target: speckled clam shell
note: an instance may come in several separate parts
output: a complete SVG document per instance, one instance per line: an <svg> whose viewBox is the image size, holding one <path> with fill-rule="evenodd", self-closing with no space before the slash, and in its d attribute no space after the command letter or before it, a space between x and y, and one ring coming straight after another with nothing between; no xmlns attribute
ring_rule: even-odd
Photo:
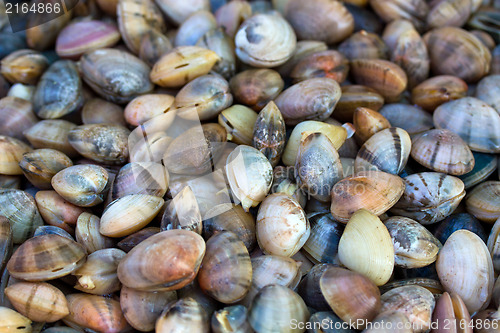
<svg viewBox="0 0 500 333"><path fill-rule="evenodd" d="M385 60L377 59L359 59L351 61L351 72L357 84L364 85L374 89L382 95L386 100L393 101L406 89L408 82L408 77L402 68L396 64Z"/></svg>
<svg viewBox="0 0 500 333"><path fill-rule="evenodd" d="M66 295L70 314L62 320L71 326L78 325L76 326L95 331L106 332L120 332L129 331L130 327L127 322L120 307L120 303L113 299L95 295L81 294L72 294Z"/></svg>
<svg viewBox="0 0 500 333"><path fill-rule="evenodd" d="M392 213L411 218L425 225L435 223L442 220L448 216L454 211L465 196L464 183L458 178L441 173L429 172L423 172L410 175L404 178L406 187L400 200L391 210Z"/></svg>
<svg viewBox="0 0 500 333"><path fill-rule="evenodd" d="M209 320L206 309L195 299L191 297L180 298L179 300L168 305L157 319L155 327L155 332L192 332L209 333L210 329Z"/></svg>
<svg viewBox="0 0 500 333"><path fill-rule="evenodd" d="M337 182L343 178L343 171L339 155L332 143L327 136L321 133L313 133L304 138L300 144L297 156L297 160L295 166L295 171L298 185L316 199L326 202L330 201L330 193L332 188Z"/></svg>
<svg viewBox="0 0 500 333"><path fill-rule="evenodd" d="M364 275L374 282L378 287L388 282L392 274L394 267L395 253L390 234L387 229L377 216L364 209L359 209L351 218L347 224L339 243L338 254L340 262L349 269Z"/></svg>
<svg viewBox="0 0 500 333"><path fill-rule="evenodd" d="M424 166L437 172L441 172L453 175L462 175L471 171L475 164L474 156L465 142L456 134L448 130L442 129L435 129L423 133L414 139L411 151L411 157Z"/></svg>
<svg viewBox="0 0 500 333"><path fill-rule="evenodd" d="M65 115L73 112L80 108L83 104L82 82L79 75L78 70L74 62L67 60L61 60L52 64L45 72L40 79L33 97L33 103L35 112L40 118L47 119L59 118Z"/></svg>
<svg viewBox="0 0 500 333"><path fill-rule="evenodd" d="M27 153L32 151L31 147L22 141L8 136L0 135L0 174L7 175L21 175L23 172L19 164L22 159L24 153Z"/></svg>
<svg viewBox="0 0 500 333"><path fill-rule="evenodd" d="M0 189L0 215L5 217L9 221L12 232L12 237L14 244L20 244L31 236L37 227L43 225L43 221L40 215L34 199L31 195L26 192L16 189Z"/></svg>
<svg viewBox="0 0 500 333"><path fill-rule="evenodd" d="M19 282L9 286L5 289L5 293L9 300L18 311L33 321L42 322L54 322L61 319L70 313L67 304L65 296L59 289L47 283L25 282Z"/></svg>
<svg viewBox="0 0 500 333"><path fill-rule="evenodd" d="M474 151L489 153L496 153L500 152L500 114L494 109L482 101L472 97L466 97L443 104L435 110L433 117L436 128L447 129L459 135L469 146ZM454 119L454 121L449 121L449 119Z"/></svg>
<svg viewBox="0 0 500 333"><path fill-rule="evenodd" d="M267 157L273 167L277 165L280 160L285 148L286 128L284 120L282 115L275 103L271 101L262 109L257 118L254 125L253 132L252 145Z"/></svg>
<svg viewBox="0 0 500 333"><path fill-rule="evenodd" d="M117 43L120 39L120 33L115 25L109 23L96 20L76 22L65 27L58 35L56 43L56 52L60 57L78 60L80 56L86 52L101 48L106 48L111 47Z"/></svg>
<svg viewBox="0 0 500 333"><path fill-rule="evenodd" d="M220 302L227 304L236 302L240 300L248 293L252 279L252 267L249 254L243 242L239 240L234 233L227 231L223 231L216 234L209 239L206 244L206 253L203 259L198 276L198 281L202 290Z"/></svg>
<svg viewBox="0 0 500 333"><path fill-rule="evenodd" d="M335 107L339 100L341 95L341 90L337 82L331 79L325 78L312 78L298 83L285 90L276 98L275 102L282 114L287 125L296 125L305 120L315 120L322 121L328 118L334 111Z"/></svg>
<svg viewBox="0 0 500 333"><path fill-rule="evenodd" d="M308 217L311 227L310 237L307 240L303 247L304 254L315 263L337 263L337 255L339 242L345 227L343 223L338 222L334 220L328 212L323 214L317 214Z"/></svg>
<svg viewBox="0 0 500 333"><path fill-rule="evenodd" d="M301 40L315 40L322 41L328 44L334 44L339 42L351 35L354 29L354 20L353 16L341 2L333 2L325 0L305 2L298 0L287 0L283 1L275 0L273 2L275 8L281 12L292 26Z"/></svg>
<svg viewBox="0 0 500 333"><path fill-rule="evenodd" d="M480 40L470 33L462 29L455 27L442 27L432 30L423 37L426 43L431 63L431 69L435 74L442 75L453 75L462 79L466 82L476 82L489 72L491 57L491 53L487 48Z"/></svg>
<svg viewBox="0 0 500 333"><path fill-rule="evenodd" d="M27 130L36 124L38 120L33 111L32 103L26 100L16 97L8 96L0 99L0 132L3 135L15 138L21 140L26 140L23 134L23 131Z"/></svg>
<svg viewBox="0 0 500 333"><path fill-rule="evenodd" d="M139 95L147 93L153 90L153 85L149 79L149 75L150 69L143 61L127 52L116 49L99 49L85 54L82 56L80 65L84 81L98 94L105 99L117 103L125 103L130 101Z"/></svg>
<svg viewBox="0 0 500 333"><path fill-rule="evenodd" d="M118 267L118 276L121 282L126 286L136 289L146 291L167 291L180 289L194 280L205 253L205 242L201 236L191 231L183 230L168 230L156 234L148 238L140 243L131 250L120 263Z"/></svg>
<svg viewBox="0 0 500 333"><path fill-rule="evenodd" d="M127 0L116 1L118 2L116 13L120 33L126 45L133 53L138 54L141 44L142 37L150 30L155 30L162 32L165 28L165 23L161 12L153 1Z"/></svg>
<svg viewBox="0 0 500 333"><path fill-rule="evenodd" d="M431 321L431 317L435 307L435 299L431 292L424 288L419 286L403 286L391 290L381 295L382 304L380 313L391 311L395 311L406 315L412 325L413 332L418 333L422 333L430 328Z"/></svg>
<svg viewBox="0 0 500 333"><path fill-rule="evenodd" d="M372 170L381 171L396 175L400 173L405 167L409 157L411 148L411 140L409 134L401 128L392 127L376 133L367 140L360 149L355 160L355 172Z"/></svg>
<svg viewBox="0 0 500 333"><path fill-rule="evenodd" d="M247 212L250 207L255 207L265 198L271 187L273 176L272 167L269 161L260 151L252 147L240 145L228 155L225 169L231 190L234 195L240 200L243 207Z"/></svg>
<svg viewBox="0 0 500 333"><path fill-rule="evenodd" d="M136 290L123 286L120 293L120 303L124 316L131 326L140 331L145 332L154 331L156 321L163 310L169 303L177 300L177 296L175 291L165 292L149 292Z"/></svg>
<svg viewBox="0 0 500 333"><path fill-rule="evenodd" d="M85 165L77 165L63 169L52 178L52 186L56 192L66 200L75 205L83 207L90 207L102 203L109 188L109 174L105 169L97 165L89 164Z"/></svg>
<svg viewBox="0 0 500 333"><path fill-rule="evenodd" d="M494 223L500 216L500 181L487 181L478 185L468 193L465 199L466 207L467 211L483 222Z"/></svg>
<svg viewBox="0 0 500 333"><path fill-rule="evenodd" d="M428 230L419 223L409 218L394 216L383 222L391 235L395 253L395 265L406 268L415 268L424 267L432 263L437 259L437 255L442 245Z"/></svg>
<svg viewBox="0 0 500 333"><path fill-rule="evenodd" d="M268 254L291 257L299 251L307 240L310 234L310 226L305 214L298 202L288 195L280 193L276 193L268 196L260 206L256 221L256 230L257 240L261 249Z"/></svg>
<svg viewBox="0 0 500 333"><path fill-rule="evenodd" d="M236 54L241 61L255 67L275 67L284 64L294 53L296 46L296 36L292 26L279 14L274 12L269 14L257 14L247 19L241 24L235 37ZM270 35L270 31L275 32Z"/></svg>
<svg viewBox="0 0 500 333"><path fill-rule="evenodd" d="M145 226L158 214L164 203L163 198L151 195L141 194L131 194L122 197L114 201L107 206L101 218L100 225L100 233L105 236L112 237L120 237L127 236L141 229Z"/></svg>
<svg viewBox="0 0 500 333"><path fill-rule="evenodd" d="M378 216L384 213L397 203L404 191L404 181L398 176L379 171L362 171L351 177L344 178L333 187L331 194L331 211L335 220L345 223L347 223L353 214L358 210L363 208Z"/></svg>
<svg viewBox="0 0 500 333"><path fill-rule="evenodd" d="M300 296L288 288L280 285L270 285L263 288L255 297L249 310L248 320L252 328L257 332L281 332L289 329L290 322L306 322L309 316L309 312L304 302Z"/></svg>
<svg viewBox="0 0 500 333"><path fill-rule="evenodd" d="M28 281L42 281L55 279L70 274L83 265L86 259L86 253L83 246L70 239L54 234L48 234L31 238L25 242L14 252L7 265L7 269L12 277Z"/></svg>
<svg viewBox="0 0 500 333"><path fill-rule="evenodd" d="M97 162L101 162L107 164L121 164L127 161L129 154L128 147L128 143L130 132L127 128L121 125L109 124L91 124L89 125L81 125L71 130L68 134L68 138L69 142L81 155Z"/></svg>
<svg viewBox="0 0 500 333"><path fill-rule="evenodd" d="M494 273L491 255L486 245L478 236L471 232L466 230L458 230L451 235L445 243L438 255L436 267L439 278L446 291L456 293L461 297L470 313L485 309L488 305L491 299L494 281Z"/></svg>
<svg viewBox="0 0 500 333"><path fill-rule="evenodd" d="M382 107L379 112L383 116L388 120L393 127L401 128L407 131L410 136L414 136L415 135L434 128L432 116L427 112L417 107L411 105L395 103L393 104L387 104Z"/></svg>

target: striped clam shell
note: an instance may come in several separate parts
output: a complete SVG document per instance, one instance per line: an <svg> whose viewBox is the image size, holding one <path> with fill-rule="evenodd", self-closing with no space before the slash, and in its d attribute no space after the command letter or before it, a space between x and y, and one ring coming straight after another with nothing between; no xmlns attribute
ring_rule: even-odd
<svg viewBox="0 0 500 333"><path fill-rule="evenodd" d="M500 219L499 217L494 224L487 240L487 246L492 258L493 265L496 272L500 272Z"/></svg>
<svg viewBox="0 0 500 333"><path fill-rule="evenodd" d="M339 242L345 227L345 225L334 220L328 212L324 214L316 214L308 218L311 226L310 236L303 247L303 253L315 263L333 263L337 262L337 255Z"/></svg>
<svg viewBox="0 0 500 333"><path fill-rule="evenodd" d="M470 191L465 199L466 207L467 211L483 222L494 223L500 216L500 181L487 181L480 184Z"/></svg>
<svg viewBox="0 0 500 333"><path fill-rule="evenodd" d="M465 188L463 182L458 178L441 173L429 172L423 172L410 175L404 178L406 187L400 201L390 210L394 214L411 218L425 225L435 223L442 220L451 214L457 207L465 195Z"/></svg>
<svg viewBox="0 0 500 333"><path fill-rule="evenodd" d="M190 297L179 299L178 301L167 306L156 322L156 332L191 332L208 333L210 330L208 316L204 307L204 306L195 299Z"/></svg>
<svg viewBox="0 0 500 333"><path fill-rule="evenodd" d="M286 126L282 115L275 103L271 101L261 110L254 125L253 134L252 145L267 157L273 167L277 166L285 148L286 140Z"/></svg>
<svg viewBox="0 0 500 333"><path fill-rule="evenodd" d="M399 174L405 167L409 157L411 148L411 139L408 133L400 128L392 127L376 133L367 140L360 149L355 160L355 172L373 170L383 171L392 174Z"/></svg>
<svg viewBox="0 0 500 333"><path fill-rule="evenodd" d="M86 257L86 253L84 247L76 242L65 237L54 234L48 234L31 238L22 244L13 254L7 265L7 269L12 277L29 281L42 281L54 279L70 274L84 264Z"/></svg>
<svg viewBox="0 0 500 333"><path fill-rule="evenodd" d="M11 225L8 219L4 216L0 216L0 272L4 272L3 271L8 259L10 258L12 251L13 242L12 241L12 234Z"/></svg>
<svg viewBox="0 0 500 333"><path fill-rule="evenodd" d="M448 102L437 107L433 115L434 125L438 128L447 129L457 134L467 143L471 150L486 153L500 153L500 116L497 111L479 99L471 97L465 97L460 99Z"/></svg>
<svg viewBox="0 0 500 333"><path fill-rule="evenodd" d="M445 129L434 129L423 133L414 139L411 152L411 157L424 166L437 172L441 172L453 175L462 175L472 170L475 164L474 156L468 146L457 134Z"/></svg>

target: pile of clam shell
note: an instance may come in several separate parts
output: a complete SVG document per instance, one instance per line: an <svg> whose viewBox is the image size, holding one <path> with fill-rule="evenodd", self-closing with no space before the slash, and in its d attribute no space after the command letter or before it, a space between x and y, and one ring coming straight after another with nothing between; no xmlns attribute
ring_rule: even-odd
<svg viewBox="0 0 500 333"><path fill-rule="evenodd" d="M18 22L32 28L13 33L5 7L0 7L0 333L148 332L171 333L313 333L326 332L347 333L500 332L500 168L500 1L479 0L80 0L51 21L33 11ZM39 9L59 1L30 1Z"/></svg>

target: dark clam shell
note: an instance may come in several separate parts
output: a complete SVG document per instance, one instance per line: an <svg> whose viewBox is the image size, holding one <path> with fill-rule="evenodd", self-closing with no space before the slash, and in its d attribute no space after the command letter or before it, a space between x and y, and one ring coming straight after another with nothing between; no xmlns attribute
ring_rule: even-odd
<svg viewBox="0 0 500 333"><path fill-rule="evenodd" d="M437 226L433 232L435 236L443 245L451 234L458 230L465 229L470 231L476 234L486 243L488 236L480 222L475 217L468 213L457 213L459 214L454 214L448 217L444 220Z"/></svg>

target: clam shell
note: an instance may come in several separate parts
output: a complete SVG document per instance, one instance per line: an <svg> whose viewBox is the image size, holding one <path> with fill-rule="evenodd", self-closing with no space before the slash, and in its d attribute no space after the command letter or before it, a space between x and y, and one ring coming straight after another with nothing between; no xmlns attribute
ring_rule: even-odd
<svg viewBox="0 0 500 333"><path fill-rule="evenodd" d="M58 118L71 113L79 109L83 104L83 98L82 83L76 65L72 61L66 60L60 60L52 64L45 72L40 79L33 97L33 104L35 113L42 119L51 119Z"/></svg>
<svg viewBox="0 0 500 333"><path fill-rule="evenodd" d="M192 14L198 11L203 10L210 10L210 4L209 0L190 0L181 2L174 0L157 0L156 3L162 11L174 24L179 25L184 21Z"/></svg>
<svg viewBox="0 0 500 333"><path fill-rule="evenodd" d="M258 111L265 107L268 103L276 98L281 92L284 86L284 82L279 73L271 69L251 69L238 73L232 77L229 83L232 92L236 101L252 108L256 111Z"/></svg>
<svg viewBox="0 0 500 333"><path fill-rule="evenodd" d="M489 105L494 108L500 113L500 100L498 97L499 92L498 87L500 81L500 75L490 75L485 77L477 84L476 93L476 97Z"/></svg>
<svg viewBox="0 0 500 333"><path fill-rule="evenodd" d="M437 259L437 255L442 245L428 230L419 223L409 218L394 216L383 222L391 235L395 253L395 265L405 268L415 268L424 267L432 263Z"/></svg>
<svg viewBox="0 0 500 333"><path fill-rule="evenodd" d="M154 331L156 320L160 316L162 311L168 304L177 300L177 296L175 291L167 292L152 292L140 291L123 286L120 293L120 303L124 316L131 326L140 331L145 332Z"/></svg>
<svg viewBox="0 0 500 333"><path fill-rule="evenodd" d="M415 135L434 128L432 116L427 112L417 107L411 105L394 103L396 104L387 104L382 107L379 112L383 116L388 120L393 127L401 128L407 131L410 136L414 136Z"/></svg>
<svg viewBox="0 0 500 333"><path fill-rule="evenodd" d="M465 200L467 211L483 222L494 223L500 216L500 181L487 181L480 184L467 194Z"/></svg>
<svg viewBox="0 0 500 333"><path fill-rule="evenodd" d="M0 314L2 321L0 324L0 330L7 332L32 333L32 321L24 316L13 310L4 306L0 306Z"/></svg>
<svg viewBox="0 0 500 333"><path fill-rule="evenodd" d="M383 328L385 324L385 326L394 327L389 332L398 333L412 333L411 324L408 319L406 315L402 313L394 311L389 311L380 314L372 321L368 328L363 331L365 333L384 333L389 330Z"/></svg>
<svg viewBox="0 0 500 333"><path fill-rule="evenodd" d="M7 269L12 277L28 281L42 281L54 279L70 274L83 265L86 259L85 249L81 245L70 239L54 234L47 234L28 239L13 254L7 265Z"/></svg>
<svg viewBox="0 0 500 333"><path fill-rule="evenodd" d="M88 255L87 260L82 266L72 273L78 280L74 288L81 291L91 294L100 295L110 294L119 290L121 286L117 276L117 268L120 261L127 254L121 250L113 248L96 251Z"/></svg>
<svg viewBox="0 0 500 333"><path fill-rule="evenodd" d="M459 330L465 333L473 333L471 325L472 324L470 315L465 305L460 297L456 294L449 295L446 291L438 300L432 317L432 321L438 323L437 327L432 330L432 332L440 333L443 332L448 331L450 325L452 329Z"/></svg>
<svg viewBox="0 0 500 333"><path fill-rule="evenodd" d="M397 19L408 19L417 29L422 30L425 26L425 20L430 8L424 0L414 0L408 3L409 2L398 0L390 0L389 2L382 0L369 0L370 4L377 15L384 21L388 23Z"/></svg>
<svg viewBox="0 0 500 333"><path fill-rule="evenodd" d="M69 121L59 120L42 120L24 132L24 135L35 149L45 148L49 148L57 150L71 157L75 157L79 153L69 144L68 135L71 130L77 126Z"/></svg>
<svg viewBox="0 0 500 333"><path fill-rule="evenodd" d="M225 169L229 184L232 192L241 203L246 212L249 208L257 206L266 196L270 189L273 177L272 166L264 155L256 149L248 146L240 145L231 152L227 158Z"/></svg>
<svg viewBox="0 0 500 333"><path fill-rule="evenodd" d="M339 243L338 254L341 263L351 270L363 274L371 280L378 286L384 285L390 278L394 267L395 253L390 234L378 217L364 209L356 211L347 224Z"/></svg>
<svg viewBox="0 0 500 333"><path fill-rule="evenodd" d="M438 75L424 81L412 89L412 102L416 104L424 109L433 112L440 104L461 98L466 96L468 88L467 84L461 79L455 76L447 75Z"/></svg>
<svg viewBox="0 0 500 333"><path fill-rule="evenodd" d="M298 40L297 43L295 52L291 58L284 64L277 68L278 72L283 76L288 75L296 64L302 59L306 56L316 52L325 51L328 49L326 43L316 40Z"/></svg>
<svg viewBox="0 0 500 333"><path fill-rule="evenodd" d="M317 77L323 77L330 78L340 83L344 82L347 77L349 69L349 62L343 54L334 50L328 50L326 51L316 52L306 56L296 63L289 75L295 82L298 82Z"/></svg>
<svg viewBox="0 0 500 333"><path fill-rule="evenodd" d="M130 235L119 242L118 242L117 246L121 249L126 252L129 252L142 241L160 232L160 228L156 227L147 227L143 229Z"/></svg>
<svg viewBox="0 0 500 333"><path fill-rule="evenodd" d="M12 235L12 231L11 224L7 218L3 216L0 216L0 254L1 252L0 259L0 272L3 272L6 264L12 253L13 242Z"/></svg>
<svg viewBox="0 0 500 333"><path fill-rule="evenodd" d="M469 146L474 151L489 153L496 153L500 152L500 115L494 109L478 99L470 97L465 97L460 99L443 104L435 110L433 117L436 128L440 128L447 129L459 135ZM455 121L452 122L448 121L452 114Z"/></svg>
<svg viewBox="0 0 500 333"><path fill-rule="evenodd" d="M0 99L0 132L3 135L15 138L21 140L26 140L23 134L23 131L27 130L36 124L38 120L33 111L32 103L26 100L16 97L8 96Z"/></svg>
<svg viewBox="0 0 500 333"><path fill-rule="evenodd" d="M220 58L215 52L198 46L181 46L175 48L171 51L160 58L154 65L150 74L150 78L153 83L163 87L174 88L180 87L198 77L208 73Z"/></svg>
<svg viewBox="0 0 500 333"><path fill-rule="evenodd" d="M317 120L321 121L327 119L334 111L335 107L341 96L341 90L337 82L328 78L312 78L300 82L283 91L275 100L275 102L282 114L287 125L296 125L305 120Z"/></svg>
<svg viewBox="0 0 500 333"><path fill-rule="evenodd" d="M16 84L17 82L30 85L36 84L39 78L49 65L48 59L41 53L33 50L20 50L13 52L1 60L1 74L9 81Z"/></svg>
<svg viewBox="0 0 500 333"><path fill-rule="evenodd" d="M99 98L93 98L88 100L87 100L82 109L81 114L83 124L87 125L90 124L115 123L116 124L125 126L126 124L124 117L124 112L122 107L118 105L104 100Z"/></svg>
<svg viewBox="0 0 500 333"><path fill-rule="evenodd" d="M343 145L347 137L347 133L346 129L340 126L331 125L325 122L313 121L303 121L295 126L287 142L282 158L283 163L287 166L294 166L296 162L296 159L299 147L301 141L310 134L319 132L320 133L324 133L330 140L337 151Z"/></svg>
<svg viewBox="0 0 500 333"><path fill-rule="evenodd" d="M486 243L487 239L487 234L485 230L479 221L475 217L468 213L459 213L451 215L439 223L433 232L436 237L443 244L449 237L452 234L456 231L461 229L465 229L470 231L476 234Z"/></svg>
<svg viewBox="0 0 500 333"><path fill-rule="evenodd" d="M387 100L394 100L406 89L408 81L407 75L405 73L398 65L385 60L377 59L360 59L351 61L351 71L357 84L364 85L374 89L382 95Z"/></svg>
<svg viewBox="0 0 500 333"><path fill-rule="evenodd" d="M471 232L466 230L458 230L450 236L439 253L436 264L436 268L441 282L446 291L456 293L461 297L470 313L485 309L489 304L492 294L494 279L494 274L491 256L486 245L478 236Z"/></svg>
<svg viewBox="0 0 500 333"><path fill-rule="evenodd" d="M363 143L376 133L391 127L391 125L387 119L378 112L368 108L362 107L358 107L354 113L353 120L353 124L355 128L355 137L359 143Z"/></svg>
<svg viewBox="0 0 500 333"><path fill-rule="evenodd" d="M60 290L50 284L43 282L18 282L11 285L5 289L5 293L14 307L22 314L33 321L42 322L54 322L59 320L69 314L69 310L65 296Z"/></svg>
<svg viewBox="0 0 500 333"><path fill-rule="evenodd" d="M229 90L229 84L222 76L208 74L196 78L186 84L177 94L175 98L175 107L179 108L195 107L201 121L212 119L218 115L223 110L227 108L232 104L233 98Z"/></svg>
<svg viewBox="0 0 500 333"><path fill-rule="evenodd" d="M103 168L97 165L87 164L89 165L77 165L63 169L54 176L51 182L54 189L59 195L72 204L83 207L88 207L97 205L104 201L105 196L109 186L108 182L109 178L108 172Z"/></svg>
<svg viewBox="0 0 500 333"><path fill-rule="evenodd" d="M205 243L202 237L192 231L182 230L170 230L161 232L150 237L140 243L130 251L120 263L118 267L118 276L120 280L125 286L136 289L146 291L167 291L179 289L193 281L197 273L205 252Z"/></svg>
<svg viewBox="0 0 500 333"><path fill-rule="evenodd" d="M147 32L151 30L160 32L165 30L165 23L161 12L153 1L122 0L117 2L116 14L120 33L126 45L133 53L138 54L141 44L141 39Z"/></svg>
<svg viewBox="0 0 500 333"><path fill-rule="evenodd" d="M310 234L310 226L304 212L298 202L288 195L279 193L275 193L270 195L264 200L259 209L256 221L256 233L258 244L263 251L268 254L291 257L299 251L307 240Z"/></svg>
<svg viewBox="0 0 500 333"><path fill-rule="evenodd" d="M297 34L299 40L315 40L322 41L328 44L338 43L351 35L354 29L354 18L344 5L340 2L333 2L324 0L305 2L299 0L281 1L274 0L273 3L275 8L279 10L293 27Z"/></svg>
<svg viewBox="0 0 500 333"><path fill-rule="evenodd" d="M160 115L169 111L171 107L173 108L175 99L173 96L166 94L145 94L137 97L127 104L124 110L124 116L128 124L135 126L138 126L145 123L156 116Z"/></svg>
<svg viewBox="0 0 500 333"><path fill-rule="evenodd" d="M339 242L345 226L341 223L334 220L329 213L321 213L308 217L311 227L310 235L303 247L303 252L315 263L337 263L337 255Z"/></svg>
<svg viewBox="0 0 500 333"><path fill-rule="evenodd" d="M412 326L413 332L417 333L421 333L429 329L431 324L431 318L435 305L435 299L431 292L424 288L419 286L403 286L391 290L383 294L381 297L382 304L380 313L384 313L390 311L394 311L406 315Z"/></svg>
<svg viewBox="0 0 500 333"><path fill-rule="evenodd" d="M472 12L472 1L468 0L452 1L447 0L443 1L440 1L434 4L432 4L429 13L427 17L427 24L429 28L438 28L444 26L455 26L459 27L465 24L469 17Z"/></svg>
<svg viewBox="0 0 500 333"><path fill-rule="evenodd" d="M0 189L0 215L8 219L12 232L12 237L14 244L19 244L23 242L31 236L37 227L43 225L43 221L40 215L33 197L26 192L15 189Z"/></svg>
<svg viewBox="0 0 500 333"><path fill-rule="evenodd" d="M206 10L201 10L190 15L180 26L176 34L175 41L175 46L180 46L195 45L200 38L207 32L213 29L217 28L217 24L216 20L214 16L210 11Z"/></svg>
<svg viewBox="0 0 500 333"><path fill-rule="evenodd" d="M185 229L201 234L202 232L202 219L197 202L196 197L191 187L187 186L175 195L173 199L166 204L164 210L161 223L161 230L180 229ZM159 205L158 209L161 209L161 205Z"/></svg>
<svg viewBox="0 0 500 333"><path fill-rule="evenodd" d="M74 234L74 228L77 222L79 215L86 211L85 209L72 204L68 202L54 191L40 191L36 193L35 198L40 214L45 222L50 225L58 227L69 233Z"/></svg>
<svg viewBox="0 0 500 333"><path fill-rule="evenodd" d="M207 31L198 41L196 45L213 51L218 55L220 59L214 66L212 70L221 75L228 80L233 77L236 71L236 58L234 42L232 38L226 33L222 27Z"/></svg>
<svg viewBox="0 0 500 333"><path fill-rule="evenodd" d="M331 194L332 198L331 209L332 214L335 220L346 223L357 210L363 208L376 215L380 215L384 213L397 203L404 191L404 183L400 177L379 171L364 171L358 173L351 177L344 178L333 187Z"/></svg>
<svg viewBox="0 0 500 333"><path fill-rule="evenodd" d="M190 297L185 297L167 306L156 322L156 332L193 332L208 333L210 330L208 316L203 306L194 299Z"/></svg>
<svg viewBox="0 0 500 333"><path fill-rule="evenodd" d="M215 11L215 15L217 22L218 26L222 27L227 34L233 39L239 27L243 21L252 15L252 8L250 3L246 2L226 2L219 8Z"/></svg>
<svg viewBox="0 0 500 333"><path fill-rule="evenodd" d="M464 186L463 182L458 178L440 173L428 172L413 174L404 178L406 187L400 200L391 210L392 213L411 218L425 225L435 223L442 220L451 214L457 207L465 195Z"/></svg>
<svg viewBox="0 0 500 333"><path fill-rule="evenodd" d="M297 156L297 160L295 166L295 171L298 185L312 196L318 200L326 202L330 201L330 196L331 190L336 183L343 178L343 171L339 155L334 146L327 136L321 133L312 133L303 139L300 144Z"/></svg>
<svg viewBox="0 0 500 333"><path fill-rule="evenodd" d="M290 332L303 332L303 330L297 330L290 329L290 323L295 322L306 322L309 316L309 312L304 302L299 295L288 288L280 285L270 285L263 288L255 297L249 310L248 320L252 328L257 332L281 332L287 330Z"/></svg>
<svg viewBox="0 0 500 333"><path fill-rule="evenodd" d="M128 146L128 142L130 131L123 126L112 124L91 124L89 125L81 125L71 130L68 134L68 139L71 145L83 156L90 159L107 164L121 164L127 161L129 155Z"/></svg>
<svg viewBox="0 0 500 333"><path fill-rule="evenodd" d="M248 293L252 279L252 267L249 254L243 242L239 240L234 233L227 231L223 231L216 234L209 239L206 244L206 253L203 259L198 275L198 279L201 289L216 300L226 304L230 303L234 303L242 299Z"/></svg>
<svg viewBox="0 0 500 333"><path fill-rule="evenodd" d="M211 320L211 328L214 333L225 333L237 331L243 333L247 333L251 332L251 328L247 320L248 313L247 308L241 305L236 305L234 306L226 307L214 313Z"/></svg>
<svg viewBox="0 0 500 333"><path fill-rule="evenodd" d="M112 237L120 237L127 236L141 229L145 226L158 214L164 203L163 199L156 196L141 194L131 194L120 198L108 205L101 218L100 229L100 233L105 236Z"/></svg>
<svg viewBox="0 0 500 333"><path fill-rule="evenodd" d="M103 332L121 332L131 330L123 314L118 301L100 296L84 294L80 294L73 294L67 295L67 298L70 314L62 320L68 324L74 324L87 329Z"/></svg>
<svg viewBox="0 0 500 333"><path fill-rule="evenodd" d="M332 310L326 299L321 289L321 283L320 285L321 278L324 272L332 267L337 267L330 264L317 264L311 268L300 282L296 290L310 308L311 307L319 311ZM342 321L340 318L338 320Z"/></svg>
<svg viewBox="0 0 500 333"><path fill-rule="evenodd" d="M25 153L19 163L20 168L22 169L25 176L33 185L40 189L52 189L51 180L54 175L65 168L73 166L73 163L67 155L59 151L52 149L40 149Z"/></svg>
<svg viewBox="0 0 500 333"><path fill-rule="evenodd" d="M369 87L358 85L344 85L341 87L342 91L341 96L335 108L335 112L333 115L337 120L349 122L353 120L353 116L357 108L362 107L377 111L384 105L384 97L375 90Z"/></svg>
<svg viewBox="0 0 500 333"><path fill-rule="evenodd" d="M500 270L500 262L499 258L500 250L500 237L499 239L500 231L500 217L494 224L487 240L487 246L489 251L491 255L493 266L496 272ZM496 282L494 290L498 290ZM499 300L494 296L496 304Z"/></svg>
<svg viewBox="0 0 500 333"><path fill-rule="evenodd" d="M352 327L356 329L364 328L367 322L371 321L379 311L381 306L380 296L380 292L377 286L370 279L363 275L343 268L331 267L322 274L320 280L320 288L326 300L334 312L343 320L350 323L356 322ZM362 322L360 325L358 319Z"/></svg>
<svg viewBox="0 0 500 333"><path fill-rule="evenodd" d="M292 26L280 15L274 12L270 14L257 14L245 20L239 28L235 36L236 54L241 61L255 67L275 67L283 64L290 59L294 52L296 47L296 36ZM271 35L269 31L275 32Z"/></svg>
<svg viewBox="0 0 500 333"><path fill-rule="evenodd" d="M153 67L156 62L161 58L161 56L171 51L173 47L169 39L163 33L156 30L148 30L143 34L140 45L139 54L140 59L144 61L148 66Z"/></svg>
<svg viewBox="0 0 500 333"><path fill-rule="evenodd" d="M114 46L120 39L120 33L114 24L97 20L89 20L85 21L75 22L65 27L59 34L57 38L55 47L57 55L62 58L66 58L78 60L85 52L91 51L102 48L106 48Z"/></svg>
<svg viewBox="0 0 500 333"><path fill-rule="evenodd" d="M475 164L474 156L465 142L456 134L448 130L442 129L435 129L423 133L414 139L411 151L411 156L419 163L432 170L453 175L462 175L471 171Z"/></svg>
<svg viewBox="0 0 500 333"><path fill-rule="evenodd" d="M107 48L88 52L81 57L80 64L84 81L98 94L105 99L117 103L125 103L130 101L139 95L147 93L153 90L153 84L149 81L149 75L150 69L142 60L126 52L116 49L112 49Z"/></svg>
<svg viewBox="0 0 500 333"><path fill-rule="evenodd" d="M260 112L254 124L253 132L252 145L267 157L273 167L277 165L285 148L286 126L282 115L275 103L271 100Z"/></svg>
<svg viewBox="0 0 500 333"><path fill-rule="evenodd" d="M405 167L409 157L412 145L410 136L406 131L400 128L392 127L376 133L367 140L360 149L356 157L355 164L355 172L372 170L381 171L396 175L402 172Z"/></svg>
<svg viewBox="0 0 500 333"><path fill-rule="evenodd" d="M384 42L377 34L362 30L353 34L347 39L339 45L338 50L350 60L359 59L387 59L388 49Z"/></svg>
<svg viewBox="0 0 500 333"><path fill-rule="evenodd" d="M113 247L115 243L113 239L104 236L99 232L100 226L100 220L98 216L85 212L78 217L76 226L75 231L75 237L78 243L84 246L86 250L89 254L102 249Z"/></svg>
<svg viewBox="0 0 500 333"><path fill-rule="evenodd" d="M21 167L20 169L19 163L22 159L24 153L31 152L32 150L30 146L23 142L15 138L6 136L0 135L0 174L9 175L20 175L23 173Z"/></svg>

